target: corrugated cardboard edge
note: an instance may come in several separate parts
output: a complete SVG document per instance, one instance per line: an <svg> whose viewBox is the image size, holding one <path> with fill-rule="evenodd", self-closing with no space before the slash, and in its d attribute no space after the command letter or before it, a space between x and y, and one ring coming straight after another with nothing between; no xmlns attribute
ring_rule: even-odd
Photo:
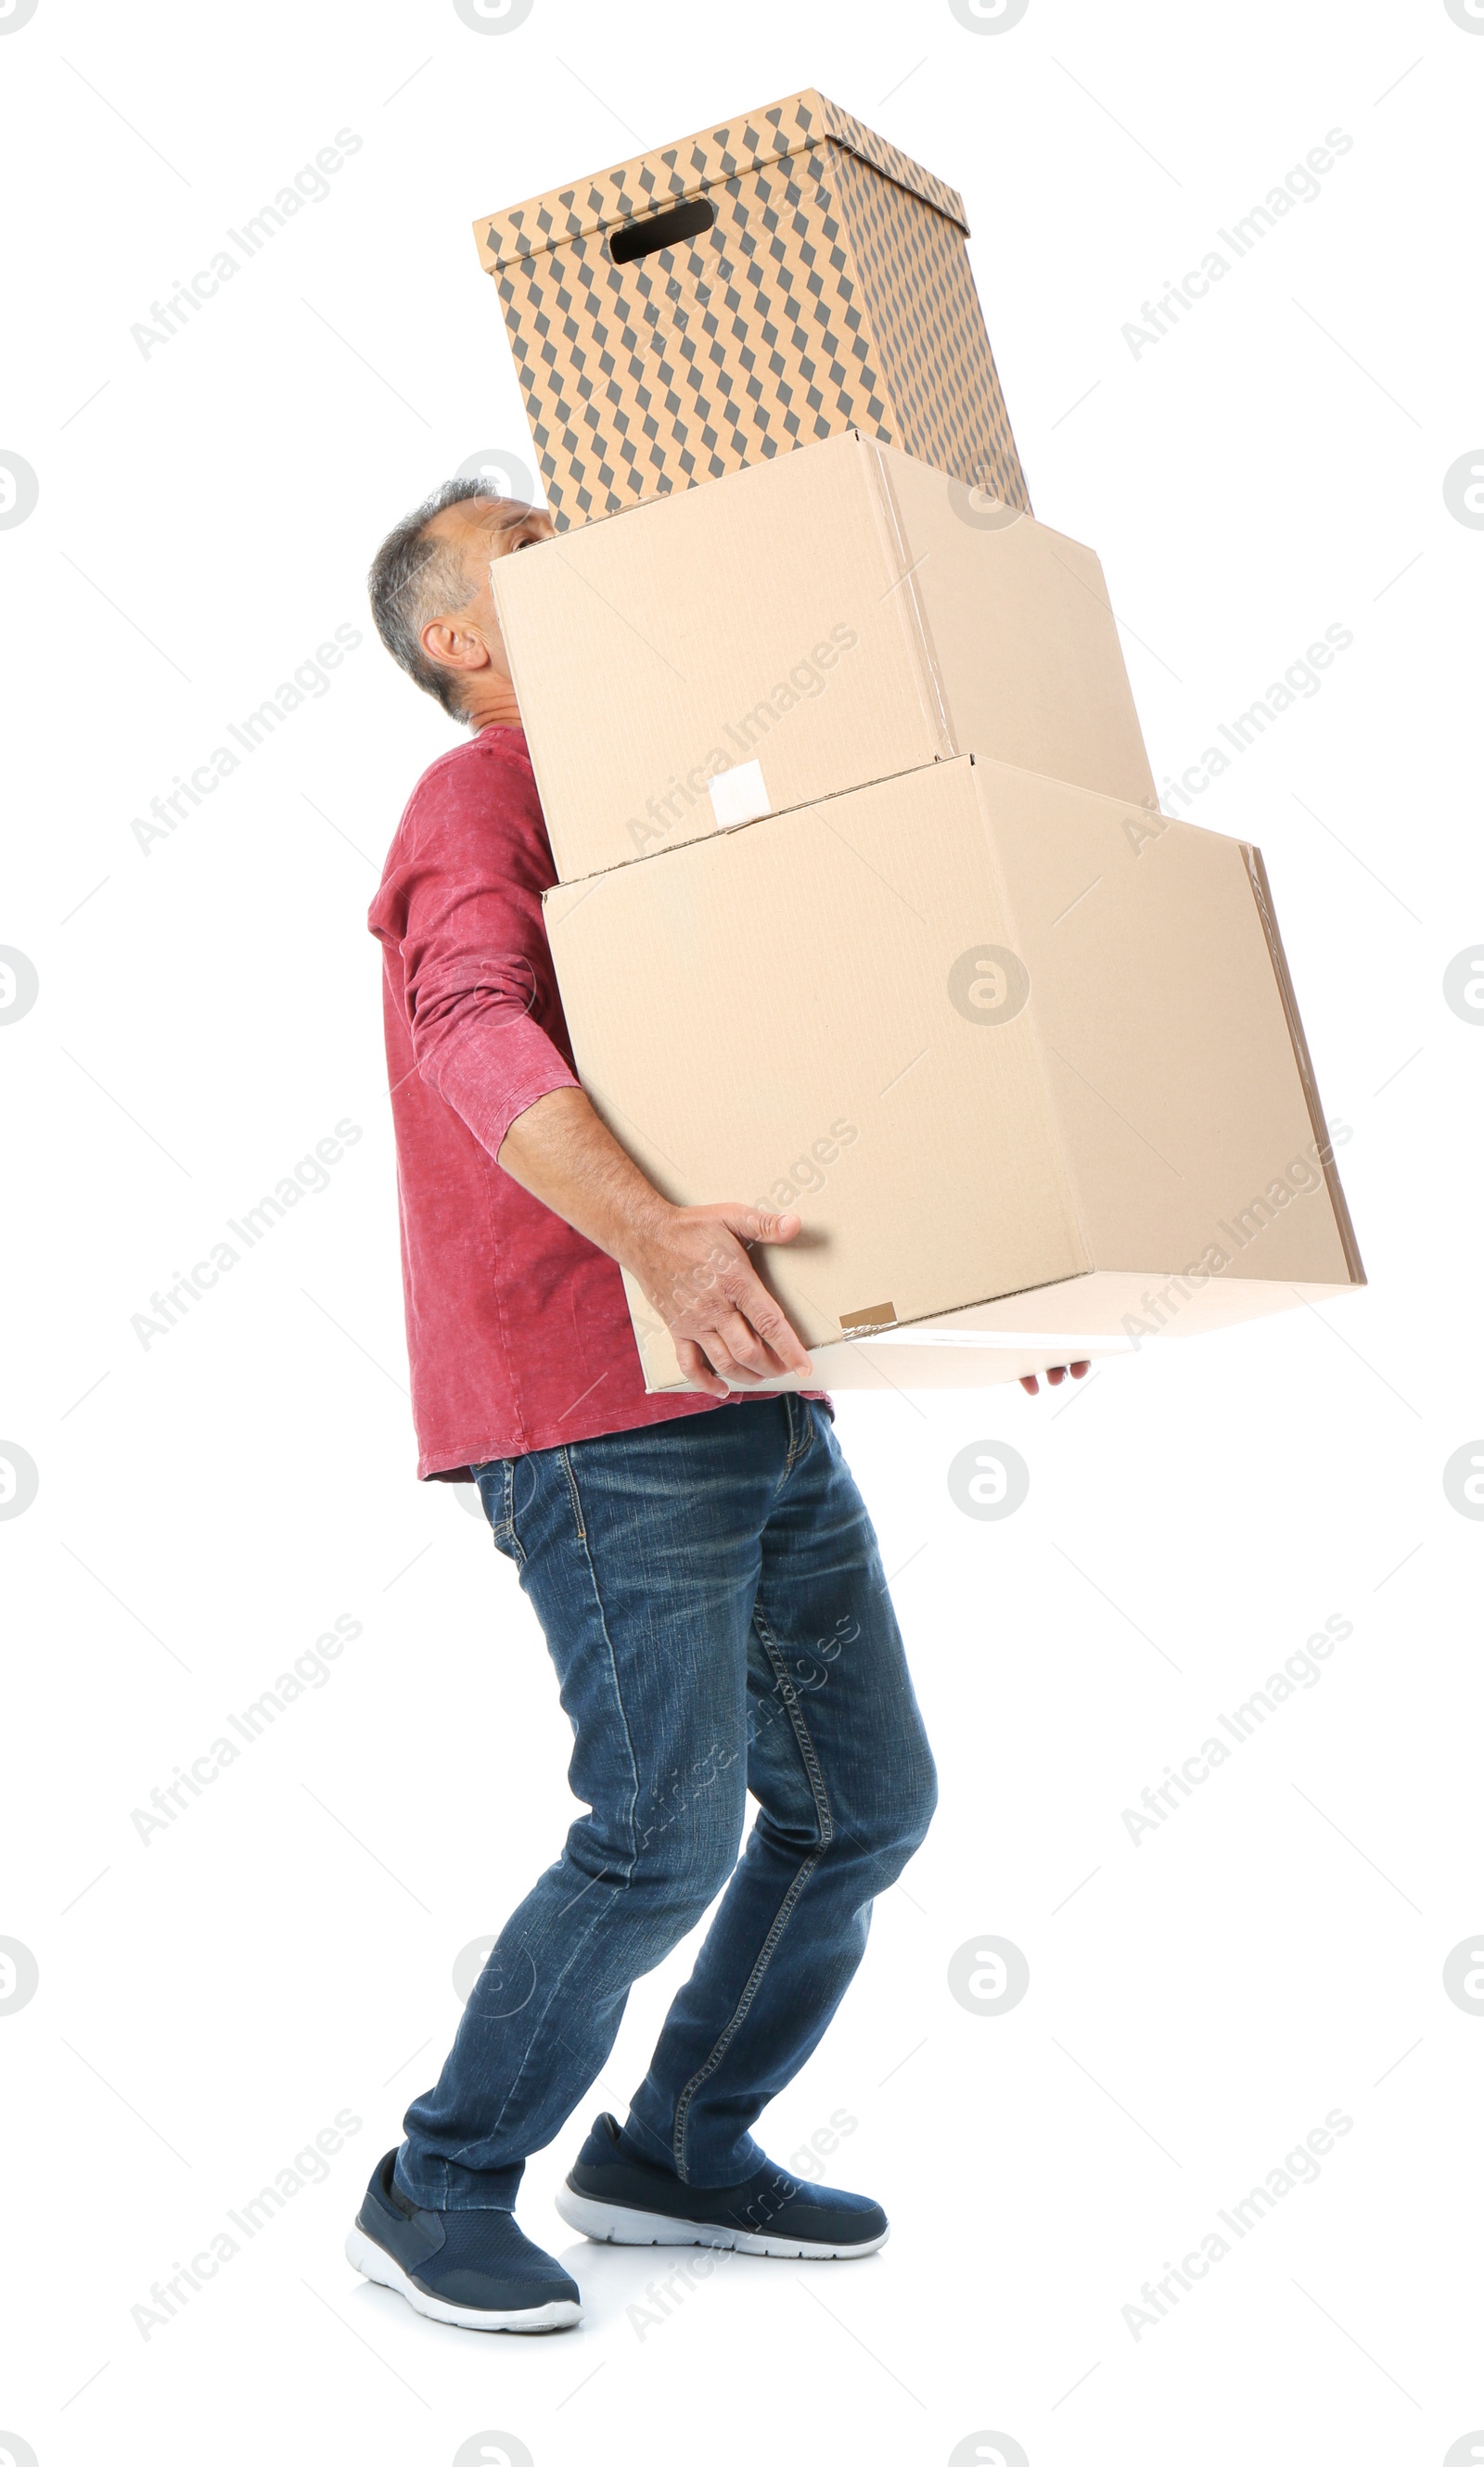
<svg viewBox="0 0 1484 2467"><path fill-rule="evenodd" d="M1367 1281L1350 1214L1337 1171L1335 1156L1280 933L1263 856L1256 845L1241 842L1241 848L1268 950L1332 1209L1352 1285L1364 1286Z"/></svg>
<svg viewBox="0 0 1484 2467"><path fill-rule="evenodd" d="M532 256L676 203L799 150L801 133L808 141L810 121L817 117L820 131L969 234L962 197L942 180L813 89L805 89L716 128L696 132L654 152L582 176L567 187L477 217L473 229L482 267L492 275L514 260ZM560 228L540 228L537 218L544 211L554 224L553 208L566 209ZM786 129L783 115L793 113L797 124Z"/></svg>
<svg viewBox="0 0 1484 2467"><path fill-rule="evenodd" d="M988 805L983 765L971 752L952 758L953 764L966 763L987 859L1007 927L1007 947L1018 956L1030 978L1031 993L1028 1009L1039 1060L1045 1111L1055 1140L1062 1182L1084 1264L1080 1274L1095 1274L1098 1266L1062 1111L1055 1097L1055 1075L1050 1071L1048 1045L1035 1009L1035 974L1030 968L1027 943L1020 930L1004 868L999 858ZM986 1301L1004 1297L983 1297Z"/></svg>
<svg viewBox="0 0 1484 2467"><path fill-rule="evenodd" d="M898 772L880 774L877 778L797 800L793 804L776 807L722 831L704 830L692 840L673 842L669 847L651 849L641 858L624 859L596 868L582 875L559 878L541 892L543 913L548 909L559 925L579 903L576 899L564 909L558 894L569 892L587 892L616 874L627 873L635 862L650 865L674 857L721 836L734 837L761 824L822 808L872 787L880 786L934 767L931 762L912 762ZM946 760L973 760L972 757L948 756Z"/></svg>
<svg viewBox="0 0 1484 2467"><path fill-rule="evenodd" d="M888 568L894 568L892 594L900 593L921 711L930 736L937 738L937 759L951 758L959 752L930 625L918 584L900 506L883 451L878 441L854 431L867 456L867 483Z"/></svg>

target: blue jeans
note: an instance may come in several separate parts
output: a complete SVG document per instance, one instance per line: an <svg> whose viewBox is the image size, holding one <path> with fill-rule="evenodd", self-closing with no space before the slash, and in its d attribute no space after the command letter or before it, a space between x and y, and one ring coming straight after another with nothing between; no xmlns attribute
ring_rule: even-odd
<svg viewBox="0 0 1484 2467"><path fill-rule="evenodd" d="M925 1838L937 1783L870 1521L823 1408L792 1395L747 1398L711 1413L474 1467L497 1546L514 1563L541 1621L575 1735L570 1788L590 1810L572 1824L562 1851L508 1921L473 1990L438 2085L409 2108L396 2179L417 2204L439 2208L512 2208L526 2157L553 2139L605 2065L634 1980L660 1963L722 1893L689 1980L672 2004L627 2123L642 2155L699 2186L738 2184L764 2163L748 2128L816 2048L864 1953L872 1904ZM759 1809L739 1861L748 1792Z"/></svg>

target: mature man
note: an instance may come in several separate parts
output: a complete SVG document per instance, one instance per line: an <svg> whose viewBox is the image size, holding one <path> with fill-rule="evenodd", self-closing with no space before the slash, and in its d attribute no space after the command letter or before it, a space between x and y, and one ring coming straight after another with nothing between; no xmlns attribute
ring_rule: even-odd
<svg viewBox="0 0 1484 2467"><path fill-rule="evenodd" d="M473 735L423 773L402 816L368 921L383 946L385 1031L397 1140L406 1315L422 1478L476 1481L492 1531L540 1618L576 1740L568 1777L587 1812L506 1925L473 1991L439 2082L407 2111L404 2141L378 2164L346 2248L353 2264L433 2319L487 2329L557 2329L581 2319L576 2282L513 2218L525 2158L553 2140L608 2056L632 1981L661 1962L721 1893L690 1979L674 1999L625 2123L600 2115L556 2203L563 2219L598 2241L715 2245L759 2254L843 2258L878 2250L888 2223L874 2201L804 2182L765 2159L749 2127L817 2046L862 1956L872 1905L925 1838L936 1781L869 1518L839 1451L823 1393L759 1390L760 1380L810 1370L810 1358L748 1257L749 1246L791 1241L801 1221L730 1202L679 1208L657 1192L604 1126L578 1085L541 920L540 894L556 877L489 582L491 561L553 538L547 513L452 482L387 537L370 575L375 621L391 655ZM619 1269L629 1270L673 1330L693 1394L647 1396ZM747 1794L759 1808L740 1861Z"/></svg>

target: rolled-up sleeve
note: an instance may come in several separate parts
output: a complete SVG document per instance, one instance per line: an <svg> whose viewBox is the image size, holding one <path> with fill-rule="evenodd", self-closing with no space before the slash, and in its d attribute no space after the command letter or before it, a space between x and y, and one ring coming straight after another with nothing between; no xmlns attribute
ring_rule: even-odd
<svg viewBox="0 0 1484 2467"><path fill-rule="evenodd" d="M469 800L458 772L429 776L409 815L401 863L383 887L371 921L383 944L400 954L400 989L417 1072L456 1112L487 1151L495 1157L513 1120L547 1093L580 1084L572 1068L541 912L540 891L552 877L544 831L534 842L514 801L507 815L497 795ZM481 766L495 788L504 765Z"/></svg>

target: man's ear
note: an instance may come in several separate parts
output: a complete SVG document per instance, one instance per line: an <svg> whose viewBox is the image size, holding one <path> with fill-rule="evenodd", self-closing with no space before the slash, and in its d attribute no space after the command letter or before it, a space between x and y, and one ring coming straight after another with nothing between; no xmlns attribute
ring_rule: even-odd
<svg viewBox="0 0 1484 2467"><path fill-rule="evenodd" d="M421 631L420 641L425 655L434 665L472 672L491 666L490 649L476 629L443 620L429 622Z"/></svg>

